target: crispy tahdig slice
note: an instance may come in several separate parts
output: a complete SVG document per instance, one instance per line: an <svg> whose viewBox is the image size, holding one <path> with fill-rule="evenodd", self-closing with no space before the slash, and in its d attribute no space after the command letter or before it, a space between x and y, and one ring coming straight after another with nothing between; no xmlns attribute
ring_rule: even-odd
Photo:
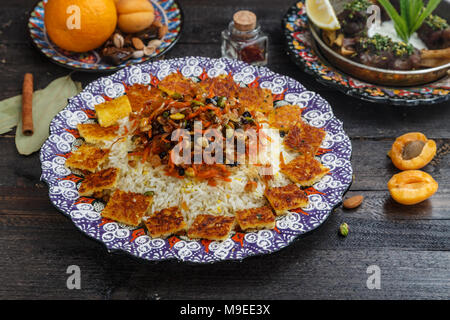
<svg viewBox="0 0 450 320"><path fill-rule="evenodd" d="M213 78L208 78L198 83L199 88L201 93L205 94L208 97L220 96L227 97L227 99L231 99L237 97L239 88L235 81L233 80L232 76L223 74Z"/></svg>
<svg viewBox="0 0 450 320"><path fill-rule="evenodd" d="M197 85L192 81L190 79L184 78L182 74L178 72L167 75L164 79L159 82L158 87L159 89L171 97L177 99L186 96L194 97L197 93L199 89Z"/></svg>
<svg viewBox="0 0 450 320"><path fill-rule="evenodd" d="M227 216L218 216L203 214L199 214L201 215L197 215L193 223L188 231L188 236L191 238L201 238L209 240L214 240L219 241L227 239L229 234L235 225L235 218Z"/></svg>
<svg viewBox="0 0 450 320"><path fill-rule="evenodd" d="M110 198L106 206L101 213L102 217L114 220L128 225L135 226L140 225L142 218L147 212L152 202L153 197L131 192L125 192L117 189Z"/></svg>
<svg viewBox="0 0 450 320"><path fill-rule="evenodd" d="M100 126L104 127L108 127L117 124L117 121L128 116L132 110L128 97L125 95L114 99L97 105L96 104L95 109Z"/></svg>
<svg viewBox="0 0 450 320"><path fill-rule="evenodd" d="M119 169L115 168L108 168L97 172L87 175L80 185L79 192L80 196L91 196L95 193L104 191L105 190L110 190L116 186L117 180L119 173Z"/></svg>
<svg viewBox="0 0 450 320"><path fill-rule="evenodd" d="M299 106L295 105L285 105L274 109L269 113L268 120L271 127L287 132L294 126L302 121L301 114L302 114L302 110Z"/></svg>
<svg viewBox="0 0 450 320"><path fill-rule="evenodd" d="M290 184L282 187L272 187L266 188L264 194L274 210L277 215L283 215L289 210L307 206L308 204L308 199L304 191L294 184Z"/></svg>
<svg viewBox="0 0 450 320"><path fill-rule="evenodd" d="M296 151L305 154L315 155L321 144L326 135L325 130L318 128L312 126L306 123L302 122L290 128L291 129L284 139L283 143L288 149Z"/></svg>
<svg viewBox="0 0 450 320"><path fill-rule="evenodd" d="M157 88L147 85L135 84L129 87L127 91L127 95L131 105L133 111L141 111L145 107L149 105L161 105L164 100L162 95L162 91Z"/></svg>
<svg viewBox="0 0 450 320"><path fill-rule="evenodd" d="M108 149L101 149L96 147L83 144L66 159L65 165L70 168L74 169L85 170L90 172L94 172L100 165L106 161L109 151Z"/></svg>
<svg viewBox="0 0 450 320"><path fill-rule="evenodd" d="M96 123L89 123L85 124L78 124L77 128L79 132L81 137L88 143L96 144L101 143L106 141L110 141L117 137L118 126L102 127Z"/></svg>
<svg viewBox="0 0 450 320"><path fill-rule="evenodd" d="M289 177L289 179L298 184L305 187L310 186L317 182L330 171L327 167L323 166L320 162L311 155L307 154L303 154L291 161L287 164L281 164L280 169L282 173Z"/></svg>
<svg viewBox="0 0 450 320"><path fill-rule="evenodd" d="M160 237L165 238L172 234L175 234L186 229L187 226L184 220L184 218L178 207L172 207L170 208L164 209L155 213L146 220L144 222L148 230L149 234L153 237Z"/></svg>
<svg viewBox="0 0 450 320"><path fill-rule="evenodd" d="M275 216L269 206L264 206L262 207L254 208L236 211L236 219L239 225L242 230L253 229L265 229L263 228L272 229L275 227Z"/></svg>
<svg viewBox="0 0 450 320"><path fill-rule="evenodd" d="M244 109L252 112L257 111L261 112L266 114L273 110L273 101L272 92L268 89L262 89L258 87L257 88L245 87L240 87L238 90L239 102Z"/></svg>

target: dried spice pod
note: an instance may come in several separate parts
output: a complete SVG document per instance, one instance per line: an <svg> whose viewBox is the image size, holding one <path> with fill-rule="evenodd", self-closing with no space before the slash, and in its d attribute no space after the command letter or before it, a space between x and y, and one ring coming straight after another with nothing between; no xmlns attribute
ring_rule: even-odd
<svg viewBox="0 0 450 320"><path fill-rule="evenodd" d="M22 133L27 136L32 135L34 131L33 122L32 108L33 92L33 75L30 73L26 73L24 77L23 87L22 100Z"/></svg>

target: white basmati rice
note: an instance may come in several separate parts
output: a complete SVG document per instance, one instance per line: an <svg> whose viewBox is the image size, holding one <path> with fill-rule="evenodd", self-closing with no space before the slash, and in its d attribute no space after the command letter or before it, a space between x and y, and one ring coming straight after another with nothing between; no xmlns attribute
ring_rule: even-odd
<svg viewBox="0 0 450 320"><path fill-rule="evenodd" d="M148 191L154 191L153 203L148 215L165 208L176 206L180 208L189 227L198 214L227 215L233 216L235 211L263 206L269 204L264 196L265 184L258 180L256 190L252 192L244 191L245 186L251 178L249 173L256 169L251 165L241 165L233 169L230 177L231 181L220 183L216 186L210 186L206 181L198 181L188 177L181 179L165 175L164 166L152 167L148 162L144 163L137 161L134 167L128 165L128 152L133 150L131 136L125 135L124 137L105 145L111 149L106 167L115 167L120 169L120 174L117 185L118 189L131 192L144 193ZM296 157L296 153L285 150L280 136L275 130L266 130L266 134L270 137L271 142L270 149L259 153L258 160L263 164L271 164L273 168L273 179L269 181L269 186L282 186L292 183L285 175L280 172L280 152L283 153L284 160L288 162ZM127 117L120 121L119 135L127 131L123 128L127 125L130 132L130 124Z"/></svg>

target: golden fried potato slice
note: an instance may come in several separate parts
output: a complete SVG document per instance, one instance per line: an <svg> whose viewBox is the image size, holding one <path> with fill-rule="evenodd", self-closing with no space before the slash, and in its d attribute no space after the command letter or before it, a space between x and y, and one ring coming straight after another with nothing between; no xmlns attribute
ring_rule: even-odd
<svg viewBox="0 0 450 320"><path fill-rule="evenodd" d="M270 126L277 129L284 131L288 131L294 126L302 122L301 113L302 115L302 110L299 106L295 105L285 105L280 107L273 109L269 114L268 118Z"/></svg>
<svg viewBox="0 0 450 320"><path fill-rule="evenodd" d="M88 143L96 144L104 142L110 141L117 137L118 126L103 127L96 123L88 123L84 124L78 124L77 127L81 137Z"/></svg>
<svg viewBox="0 0 450 320"><path fill-rule="evenodd" d="M282 164L280 167L281 172L288 176L290 180L302 186L311 186L318 181L330 171L327 167L323 166L320 162L311 155L307 154L303 154L286 164Z"/></svg>
<svg viewBox="0 0 450 320"><path fill-rule="evenodd" d="M214 240L219 241L227 239L229 234L235 225L235 218L227 216L218 216L203 214L199 214L195 219L188 231L188 236L191 238L200 238L210 240Z"/></svg>
<svg viewBox="0 0 450 320"><path fill-rule="evenodd" d="M263 206L263 207L247 209L243 210L236 211L236 219L239 225L242 230L253 229L265 229L263 228L272 229L275 227L275 216L269 206Z"/></svg>
<svg viewBox="0 0 450 320"><path fill-rule="evenodd" d="M268 89L262 89L258 87L254 88L246 87L240 87L238 92L239 102L243 109L253 112L259 111L265 114L273 110L273 101L272 92Z"/></svg>
<svg viewBox="0 0 450 320"><path fill-rule="evenodd" d="M141 224L142 217L146 214L153 200L153 197L131 192L125 192L117 189L110 198L106 206L103 210L101 214L103 217L117 221L132 226L137 226Z"/></svg>
<svg viewBox="0 0 450 320"><path fill-rule="evenodd" d="M117 121L128 116L132 110L128 97L125 95L95 106L95 109L97 116L99 124L103 127L107 127L112 126L117 124Z"/></svg>
<svg viewBox="0 0 450 320"><path fill-rule="evenodd" d="M325 130L311 126L303 122L294 126L289 131L284 140L284 145L289 149L299 152L303 154L309 154L314 156L319 148L326 134Z"/></svg>
<svg viewBox="0 0 450 320"><path fill-rule="evenodd" d="M171 235L185 230L187 226L184 220L184 218L178 207L172 207L170 208L164 209L155 213L151 216L144 222L150 235L153 237L158 237L165 238Z"/></svg>
<svg viewBox="0 0 450 320"><path fill-rule="evenodd" d="M180 73L176 72L168 75L162 80L158 83L158 88L169 96L178 99L186 96L195 97L198 91L198 85L191 80L186 78Z"/></svg>
<svg viewBox="0 0 450 320"><path fill-rule="evenodd" d="M101 149L96 147L83 144L66 159L65 165L70 168L74 169L85 170L91 172L96 171L99 166L106 160L110 150L105 149Z"/></svg>
<svg viewBox="0 0 450 320"><path fill-rule="evenodd" d="M277 215L283 215L289 210L307 206L308 204L308 199L304 191L300 189L296 184L291 184L281 187L270 187L266 189L264 194L274 210Z"/></svg>
<svg viewBox="0 0 450 320"><path fill-rule="evenodd" d="M147 85L135 84L128 88L127 93L128 98L133 111L141 111L144 107L153 106L153 108L160 105L164 100L162 95L162 91L157 88Z"/></svg>
<svg viewBox="0 0 450 320"><path fill-rule="evenodd" d="M110 190L116 186L117 180L119 173L119 169L115 168L109 168L87 175L80 185L79 192L80 196L91 196L95 194L95 193L99 193L105 190Z"/></svg>

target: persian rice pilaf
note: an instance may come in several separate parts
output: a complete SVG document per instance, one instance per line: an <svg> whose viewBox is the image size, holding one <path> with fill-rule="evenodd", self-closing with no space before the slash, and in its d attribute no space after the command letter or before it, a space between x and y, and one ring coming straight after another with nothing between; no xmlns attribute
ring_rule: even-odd
<svg viewBox="0 0 450 320"><path fill-rule="evenodd" d="M131 226L146 226L149 236L164 237L175 235L212 240L225 240L235 229L243 232L275 227L276 217L308 205L307 197L302 188L310 186L330 171L314 158L326 134L324 130L310 126L301 120L301 108L292 104L275 108L271 91L257 86L240 86L229 74L214 78L202 77L202 81L185 78L178 72L171 74L154 85L135 84L127 87L125 95L95 106L97 122L78 125L78 131L84 140L83 145L69 155L66 165L75 173L84 176L80 189L80 194L103 200L106 204L101 216ZM296 164L294 170L286 171L291 162ZM183 161L173 161L183 151Z"/></svg>

